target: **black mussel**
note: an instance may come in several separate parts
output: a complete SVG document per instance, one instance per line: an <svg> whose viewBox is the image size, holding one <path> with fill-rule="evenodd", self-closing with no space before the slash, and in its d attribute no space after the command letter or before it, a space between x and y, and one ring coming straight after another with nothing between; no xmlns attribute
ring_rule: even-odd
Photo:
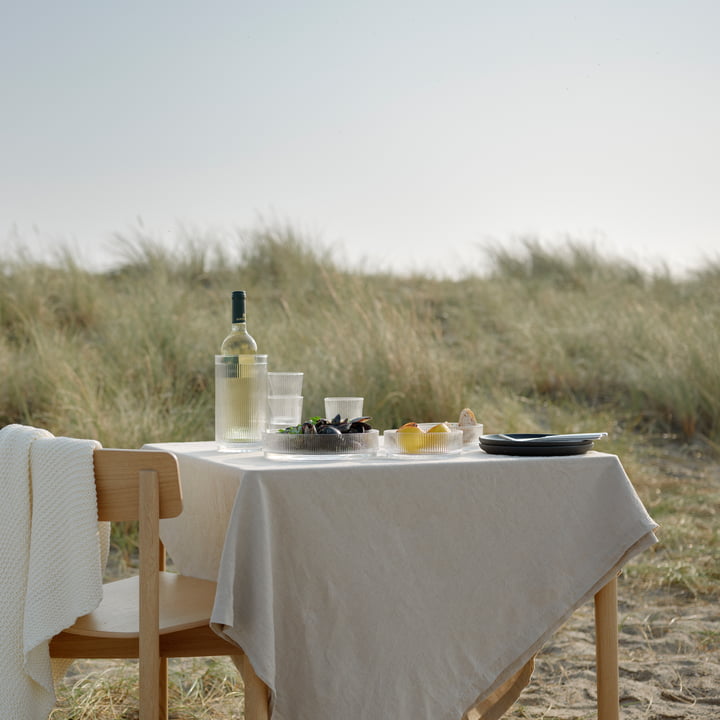
<svg viewBox="0 0 720 720"><path fill-rule="evenodd" d="M340 414L337 414L330 422L331 424L336 426L343 423L343 420Z"/></svg>
<svg viewBox="0 0 720 720"><path fill-rule="evenodd" d="M347 432L352 433L363 433L367 432L373 428L368 422L372 417L358 417L351 420L348 424L348 428Z"/></svg>
<svg viewBox="0 0 720 720"><path fill-rule="evenodd" d="M340 431L340 433L348 433L350 428L350 423L346 420L338 424L333 424L332 427L334 427Z"/></svg>
<svg viewBox="0 0 720 720"><path fill-rule="evenodd" d="M317 434L338 435L342 434L340 430L336 426L332 425L324 425L317 429Z"/></svg>
<svg viewBox="0 0 720 720"><path fill-rule="evenodd" d="M314 424L310 421L302 423L302 434L315 434L318 432Z"/></svg>

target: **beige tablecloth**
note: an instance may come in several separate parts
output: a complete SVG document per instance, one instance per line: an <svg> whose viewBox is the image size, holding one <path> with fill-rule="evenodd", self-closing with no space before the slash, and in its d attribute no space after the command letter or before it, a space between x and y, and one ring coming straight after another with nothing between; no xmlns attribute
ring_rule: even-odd
<svg viewBox="0 0 720 720"><path fill-rule="evenodd" d="M162 537L180 572L219 580L212 621L219 632L241 646L272 693L274 720L326 720L367 719L458 720L475 706L488 710L500 688L525 668L546 639L582 604L610 579L630 557L655 542L653 522L642 505L616 456L599 453L559 458L490 457L478 449L446 460L379 458L361 461L291 462L214 452L212 443L153 445L178 454L186 506L181 517L163 522ZM514 682L513 699L528 680L527 672Z"/></svg>

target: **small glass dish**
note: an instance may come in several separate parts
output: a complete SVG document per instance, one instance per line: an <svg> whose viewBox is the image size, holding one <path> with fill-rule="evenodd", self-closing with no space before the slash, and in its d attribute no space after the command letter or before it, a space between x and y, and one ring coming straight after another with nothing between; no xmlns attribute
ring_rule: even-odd
<svg viewBox="0 0 720 720"><path fill-rule="evenodd" d="M427 432L432 428L441 423L418 423L421 433L410 432L412 433L400 432L396 429L385 430L383 435L384 439L384 448L388 455L396 455L422 457L460 453L463 446L463 430L450 428L449 432Z"/></svg>
<svg viewBox="0 0 720 720"><path fill-rule="evenodd" d="M306 459L310 456L328 456L332 457L353 456L372 456L377 455L379 444L379 430L373 429L363 433L321 434L300 434L282 433L275 430L269 430L264 433L263 440L263 452L267 457L280 456L286 459L293 456L301 456Z"/></svg>
<svg viewBox="0 0 720 720"><path fill-rule="evenodd" d="M479 446L479 440L483 433L483 424L479 423L469 426L461 426L456 422L448 422L447 425L452 429L456 430L458 429L462 431L463 437L463 445L467 446L471 445L475 447Z"/></svg>

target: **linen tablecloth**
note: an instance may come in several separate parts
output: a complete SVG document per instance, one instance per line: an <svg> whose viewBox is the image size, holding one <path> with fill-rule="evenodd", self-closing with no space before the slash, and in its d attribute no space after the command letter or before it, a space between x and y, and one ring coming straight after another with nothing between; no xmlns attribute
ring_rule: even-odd
<svg viewBox="0 0 720 720"><path fill-rule="evenodd" d="M162 538L179 572L219 581L212 621L219 632L244 648L257 674L271 689L274 720L410 718L417 720L459 720L524 669L541 646L580 604L592 597L632 556L655 542L654 527L616 456L593 452L583 456L536 458L492 456L477 450L443 460L378 458L359 461L290 462L214 451L214 443L152 445L178 454L185 498L184 514L162 524Z"/></svg>

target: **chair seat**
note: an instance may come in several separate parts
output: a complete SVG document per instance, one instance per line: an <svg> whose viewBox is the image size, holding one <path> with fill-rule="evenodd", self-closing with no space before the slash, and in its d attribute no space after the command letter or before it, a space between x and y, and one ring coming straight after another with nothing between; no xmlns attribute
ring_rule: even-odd
<svg viewBox="0 0 720 720"><path fill-rule="evenodd" d="M168 572L160 572L160 635L168 634L209 625L217 583ZM103 599L96 610L78 619L65 633L92 637L137 638L139 634L138 600L139 596L139 576L108 583L103 586Z"/></svg>

